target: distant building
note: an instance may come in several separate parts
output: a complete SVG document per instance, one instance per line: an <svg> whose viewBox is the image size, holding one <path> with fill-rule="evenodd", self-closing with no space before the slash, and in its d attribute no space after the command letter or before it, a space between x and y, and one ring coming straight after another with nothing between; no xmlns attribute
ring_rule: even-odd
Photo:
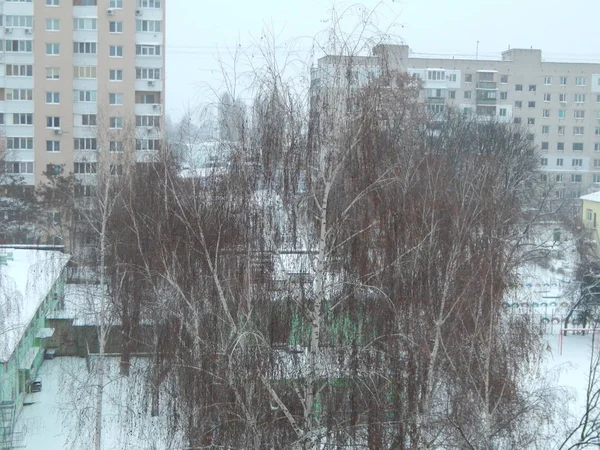
<svg viewBox="0 0 600 450"><path fill-rule="evenodd" d="M425 87L420 97L431 113L442 113L446 107L453 106L467 114L473 114L483 118L494 117L506 121L524 125L529 132L527 139L534 141L541 151L541 180L556 184L556 196L577 199L584 193L600 188L600 63L547 62L543 60L541 49L510 49L503 52L499 60L440 58L424 58L411 56L407 45L378 45L373 50L373 56L355 57L351 58L331 55L320 58L311 75L311 85L314 90L329 83L328 77L336 76L335 66L341 64L351 65L350 76L357 85L364 84L383 73L406 72L422 79Z"/></svg>
<svg viewBox="0 0 600 450"><path fill-rule="evenodd" d="M5 172L20 177L29 190L43 181L43 173L74 173L85 184L92 184L99 155L116 167L126 161L144 161L153 156L161 144L164 121L165 37L165 0L0 0L0 36L0 84L0 117L7 148Z"/></svg>
<svg viewBox="0 0 600 450"><path fill-rule="evenodd" d="M8 249L0 249L0 448L12 447L14 422L24 403L26 395L31 391L39 368L44 357L44 341L53 335L53 329L46 327L46 315L61 306L66 280L66 266L70 256L57 251L42 250Z"/></svg>
<svg viewBox="0 0 600 450"><path fill-rule="evenodd" d="M579 198L582 200L582 222L588 233L589 238L593 240L594 242L596 253L600 254L600 233L599 235L600 227L600 191L585 195Z"/></svg>

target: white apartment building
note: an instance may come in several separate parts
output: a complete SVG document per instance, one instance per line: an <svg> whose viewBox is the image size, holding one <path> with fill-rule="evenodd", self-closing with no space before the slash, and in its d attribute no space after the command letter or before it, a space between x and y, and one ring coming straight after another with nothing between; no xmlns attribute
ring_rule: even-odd
<svg viewBox="0 0 600 450"><path fill-rule="evenodd" d="M424 83L422 98L431 112L440 113L450 104L466 113L486 117L495 116L502 120L523 124L529 131L527 138L535 141L541 152L541 179L556 184L556 196L578 198L581 194L600 189L600 63L547 62L542 60L542 51L535 49L512 49L502 52L500 60L432 58L411 57L409 47L404 45L379 45L373 49L373 56L353 58L356 79L359 84L385 70L407 72L421 78ZM326 82L323 78L333 73L331 67L340 60L338 56L324 56L312 72L313 87Z"/></svg>
<svg viewBox="0 0 600 450"><path fill-rule="evenodd" d="M6 141L5 171L23 178L25 185L33 186L44 180L43 173L74 173L85 184L93 184L99 157L110 162L110 172L117 175L123 171L123 163L148 160L160 146L164 119L165 31L165 0L0 0L0 121Z"/></svg>

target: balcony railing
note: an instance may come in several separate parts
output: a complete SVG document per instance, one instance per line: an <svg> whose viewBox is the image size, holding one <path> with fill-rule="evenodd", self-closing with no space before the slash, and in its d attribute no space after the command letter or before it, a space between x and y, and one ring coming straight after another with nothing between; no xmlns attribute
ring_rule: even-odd
<svg viewBox="0 0 600 450"><path fill-rule="evenodd" d="M478 82L477 85L477 89L486 90L496 90L498 89L497 84L496 82Z"/></svg>

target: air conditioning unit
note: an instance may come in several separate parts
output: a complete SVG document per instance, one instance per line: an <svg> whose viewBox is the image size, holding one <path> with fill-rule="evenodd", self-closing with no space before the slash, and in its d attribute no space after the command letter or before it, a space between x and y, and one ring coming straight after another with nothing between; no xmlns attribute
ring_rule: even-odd
<svg viewBox="0 0 600 450"><path fill-rule="evenodd" d="M55 129L53 131L55 135L60 135L62 134L62 130L59 128Z"/></svg>
<svg viewBox="0 0 600 450"><path fill-rule="evenodd" d="M141 16L142 14L142 10L138 9L138 11L137 9L135 13L136 15L137 16Z"/></svg>
<svg viewBox="0 0 600 450"><path fill-rule="evenodd" d="M149 80L148 82L148 86L151 87L155 86L155 81L153 80Z"/></svg>
<svg viewBox="0 0 600 450"><path fill-rule="evenodd" d="M6 34L8 34L12 33L12 28L6 28L5 31Z"/></svg>
<svg viewBox="0 0 600 450"><path fill-rule="evenodd" d="M115 14L115 10L113 8L109 8L107 11L108 16L109 15L113 15Z"/></svg>
<svg viewBox="0 0 600 450"><path fill-rule="evenodd" d="M26 28L25 31L26 34L32 34L32 29L30 28Z"/></svg>
<svg viewBox="0 0 600 450"><path fill-rule="evenodd" d="M160 109L160 105L158 104L153 104L152 107L154 110L158 110Z"/></svg>

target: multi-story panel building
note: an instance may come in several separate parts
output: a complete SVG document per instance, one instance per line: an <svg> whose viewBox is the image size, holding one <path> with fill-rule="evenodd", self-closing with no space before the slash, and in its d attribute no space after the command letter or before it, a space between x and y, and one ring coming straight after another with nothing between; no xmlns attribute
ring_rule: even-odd
<svg viewBox="0 0 600 450"><path fill-rule="evenodd" d="M441 113L449 104L466 113L486 117L494 116L501 120L521 124L528 129L528 139L534 140L542 153L541 178L557 184L556 195L574 198L600 187L600 63L543 62L541 49L510 49L502 53L500 60L429 58L411 57L408 45L379 45L373 49L373 56L352 58L355 79L359 84L379 74L381 70L407 72L422 79L424 86L422 99L432 113ZM312 73L313 86L326 83L325 77L333 73L331 66L339 63L339 56L324 56Z"/></svg>
<svg viewBox="0 0 600 450"><path fill-rule="evenodd" d="M92 177L84 177L79 170L86 163L94 163L100 158L111 162L111 172L120 173L119 165L151 158L160 145L164 120L165 28L165 0L0 0L0 122L6 139L5 172L21 176L26 185L36 185L44 179L43 173L76 173L80 181L93 183Z"/></svg>

